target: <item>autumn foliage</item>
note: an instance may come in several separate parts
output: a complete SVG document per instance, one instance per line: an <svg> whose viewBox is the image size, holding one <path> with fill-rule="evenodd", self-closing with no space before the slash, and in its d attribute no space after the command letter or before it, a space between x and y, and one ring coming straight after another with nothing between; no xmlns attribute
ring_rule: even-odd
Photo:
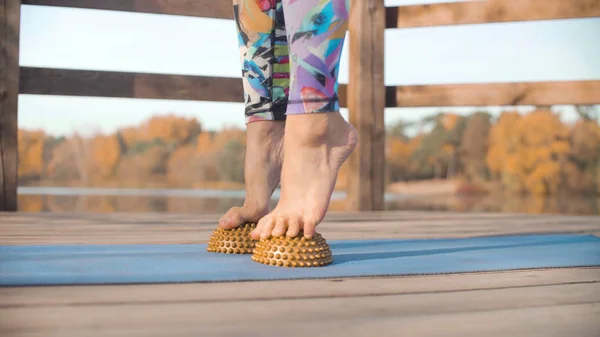
<svg viewBox="0 0 600 337"><path fill-rule="evenodd" d="M195 118L188 119L172 115L153 117L137 127L123 128L110 135L97 134L87 138L76 133L70 137L55 138L46 136L43 131L19 131L19 155L20 159L19 176L22 184L32 184L80 186L153 187L180 187L238 185L243 183L243 169L245 142L245 132L238 129L227 129L217 133L203 131L199 122Z"/></svg>
<svg viewBox="0 0 600 337"><path fill-rule="evenodd" d="M491 115L480 111L465 117L452 114L439 114L421 121L430 128L409 139L397 126L388 131L387 146L388 182L435 178L439 179L458 178L474 183L468 186L495 184L506 192L514 194L550 195L569 194L600 194L600 126L595 119L582 118L572 125L562 122L557 114L548 109L539 109L529 113L504 112L494 122Z"/></svg>
<svg viewBox="0 0 600 337"><path fill-rule="evenodd" d="M444 113L425 118L417 126L402 122L388 129L386 139L386 179L388 183L428 179L447 179L460 178L474 184L496 184L510 194L558 195L564 193L595 194L600 193L600 126L594 118L581 118L576 123L566 124L551 110L539 109L529 113L505 112L496 118L482 111L466 116ZM19 130L19 173L21 184L31 185L142 187L228 187L239 188L243 186L246 137L244 129L227 128L217 132L205 131L196 119L169 115L153 117L136 127L123 128L111 134L98 134L91 136L74 135L58 138L47 136L42 130ZM348 165L344 164L340 172L337 187L344 188L348 177ZM409 137L408 127L420 129Z"/></svg>

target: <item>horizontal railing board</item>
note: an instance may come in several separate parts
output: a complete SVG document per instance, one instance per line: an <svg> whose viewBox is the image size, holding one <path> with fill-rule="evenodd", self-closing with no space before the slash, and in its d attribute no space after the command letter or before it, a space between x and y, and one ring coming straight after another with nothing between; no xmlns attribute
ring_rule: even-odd
<svg viewBox="0 0 600 337"><path fill-rule="evenodd" d="M20 93L27 94L82 96L130 98L171 99L176 100L201 100L227 102L242 102L244 97L241 79L197 76L132 73L100 71L36 68L22 67L20 78Z"/></svg>
<svg viewBox="0 0 600 337"><path fill-rule="evenodd" d="M396 88L397 107L425 107L448 106L503 106L526 105L581 105L600 104L600 81L590 81L535 82L515 83L454 84L442 85L430 85L400 86Z"/></svg>
<svg viewBox="0 0 600 337"><path fill-rule="evenodd" d="M522 21L597 17L600 16L600 0L489 0L487 1L473 1L419 5L412 5L386 8L386 28L403 28L433 26ZM22 0L23 4L32 5L53 6L150 13L203 17L225 19L233 19L232 3L228 1L204 0L172 0L168 1L160 0Z"/></svg>
<svg viewBox="0 0 600 337"><path fill-rule="evenodd" d="M183 100L227 102L243 102L244 95L242 82L240 78L231 78L179 75L135 73L45 68L21 67L20 82L20 94L79 96L125 98L137 98ZM338 87L341 107L346 107L346 85L342 84Z"/></svg>
<svg viewBox="0 0 600 337"><path fill-rule="evenodd" d="M559 19L600 17L600 0L488 0L486 1L473 1L392 7L387 8L388 12L386 26L390 28L402 28L470 24L491 23Z"/></svg>
<svg viewBox="0 0 600 337"><path fill-rule="evenodd" d="M227 78L180 75L129 73L100 71L21 67L20 93L25 94L106 97L189 100L227 102L243 102L243 87L240 78ZM586 104L600 104L600 81L557 81L551 82L500 83L428 85L401 86L397 87L390 86L386 88L386 107L472 106L525 105ZM340 106L346 107L347 85L340 85Z"/></svg>
<svg viewBox="0 0 600 337"><path fill-rule="evenodd" d="M168 99L225 102L242 102L244 95L241 79L236 78L113 72L103 71L35 68L21 67L20 93L26 94L106 97ZM600 104L600 81L568 81L562 82L491 83L469 84L421 85L391 87L386 87L386 107L470 106L525 105L583 104ZM346 108L346 85L340 85L340 105Z"/></svg>
<svg viewBox="0 0 600 337"><path fill-rule="evenodd" d="M106 0L22 0L22 4L33 5L67 7L93 9L123 11L162 14L203 17L210 18L229 19L233 19L233 12L232 1L210 0Z"/></svg>

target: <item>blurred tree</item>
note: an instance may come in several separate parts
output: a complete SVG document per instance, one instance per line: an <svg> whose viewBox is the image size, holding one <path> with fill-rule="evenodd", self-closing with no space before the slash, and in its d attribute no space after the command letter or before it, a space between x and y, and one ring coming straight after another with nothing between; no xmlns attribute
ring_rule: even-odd
<svg viewBox="0 0 600 337"><path fill-rule="evenodd" d="M576 122L571 131L570 139L571 147L570 158L573 164L569 171L565 177L571 191L581 193L591 194L600 192L598 188L598 170L600 167L600 125L595 120L584 118Z"/></svg>
<svg viewBox="0 0 600 337"><path fill-rule="evenodd" d="M213 152L218 152L225 148L233 140L244 146L246 145L246 135L245 131L238 128L232 127L226 127L220 131L215 133L212 138L212 146Z"/></svg>
<svg viewBox="0 0 600 337"><path fill-rule="evenodd" d="M490 150L488 156L488 163L490 170L500 177L506 188L513 192L527 192L536 195L554 195L559 193L563 187L564 172L569 171L570 162L568 157L570 152L569 135L569 128L561 122L560 117L549 110L536 110L522 117L517 113L503 113L498 122L492 129L490 136Z"/></svg>
<svg viewBox="0 0 600 337"><path fill-rule="evenodd" d="M454 114L446 114L444 117L444 126L447 132L445 146L445 153L449 153L447 178L453 178L461 169L460 165L461 161L460 154L460 150L467 123L467 118Z"/></svg>
<svg viewBox="0 0 600 337"><path fill-rule="evenodd" d="M210 154L202 153L198 153L196 148L190 144L177 149L170 157L168 163L168 180L171 185L181 187L191 187L202 182L212 181L213 182L218 180L218 176L215 163Z"/></svg>
<svg viewBox="0 0 600 337"><path fill-rule="evenodd" d="M491 115L485 112L477 112L468 117L462 138L460 151L462 155L462 161L466 178L473 180L483 180L488 178L486 161L486 157L488 150L488 137L492 125L491 120Z"/></svg>
<svg viewBox="0 0 600 337"><path fill-rule="evenodd" d="M40 130L31 131L23 130L18 130L18 158L19 156L18 169L19 179L21 182L31 180L39 180L45 170L45 151L46 135L44 131Z"/></svg>
<svg viewBox="0 0 600 337"><path fill-rule="evenodd" d="M236 139L230 139L221 151L219 151L216 157L216 165L219 178L223 181L244 182L244 171L245 151L245 147L243 143Z"/></svg>
<svg viewBox="0 0 600 337"><path fill-rule="evenodd" d="M446 130L452 130L456 128L463 118L462 116L452 113L443 113L437 117L441 119L441 123Z"/></svg>
<svg viewBox="0 0 600 337"><path fill-rule="evenodd" d="M47 178L52 181L59 182L72 182L80 179L79 176L79 172L76 163L75 152L73 151L71 142L67 139L63 139L54 143L51 150L51 155L47 163Z"/></svg>
<svg viewBox="0 0 600 337"><path fill-rule="evenodd" d="M521 120L520 113L516 112L503 112L494 126L491 128L488 140L489 142L489 147L486 159L487 164L494 179L500 181L505 188L509 191L517 192L525 191L519 178L519 160L517 152L520 145L519 136L516 131Z"/></svg>
<svg viewBox="0 0 600 337"><path fill-rule="evenodd" d="M438 179L443 177L450 178L454 177L459 171L459 165L460 161L459 154L460 145L466 124L466 119L460 115L440 113L436 115L427 117L422 121L433 125L430 133L424 134L418 147L415 149L411 158L417 162L421 168L431 165L433 166L434 178Z"/></svg>
<svg viewBox="0 0 600 337"><path fill-rule="evenodd" d="M568 127L561 122L560 117L549 110L538 110L526 115L522 120L518 131L522 142L520 149L520 174L529 192L538 195L557 195L562 186L563 178L563 172L569 164L568 157L570 150Z"/></svg>
<svg viewBox="0 0 600 337"><path fill-rule="evenodd" d="M165 143L170 145L177 144L185 144L196 138L196 137L201 131L201 124L194 118L188 119L184 117L179 117L173 114L166 115L156 116L151 118L141 126L136 134L138 142L142 141L144 142L153 141L156 139L160 139Z"/></svg>
<svg viewBox="0 0 600 337"><path fill-rule="evenodd" d="M92 140L90 146L91 163L89 175L96 181L100 181L114 177L120 159L122 155L122 148L118 136L115 134L109 136L99 135L95 136Z"/></svg>
<svg viewBox="0 0 600 337"><path fill-rule="evenodd" d="M386 136L398 139L402 141L409 141L410 137L406 136L406 132L408 128L413 126L415 124L406 121L400 120L390 127L388 129L386 132Z"/></svg>
<svg viewBox="0 0 600 337"><path fill-rule="evenodd" d="M138 134L140 129L132 127L128 127L124 128L118 130L117 133L123 148L122 151L124 153L128 151L133 145L141 141L141 140Z"/></svg>
<svg viewBox="0 0 600 337"><path fill-rule="evenodd" d="M75 166L77 170L80 183L84 185L88 185L90 181L90 175L89 177L92 156L90 154L90 149L91 139L83 136L76 132L72 137L68 139L68 143L70 146L70 151L72 152Z"/></svg>
<svg viewBox="0 0 600 337"><path fill-rule="evenodd" d="M119 180L129 185L138 185L151 186L163 183L166 177L168 160L170 153L170 149L168 146L157 141L158 142L142 143L133 147L119 162L117 173Z"/></svg>
<svg viewBox="0 0 600 337"><path fill-rule="evenodd" d="M442 124L436 124L430 132L423 135L420 144L411 155L411 160L415 161L420 169L420 171L423 171L430 167L433 169L433 178L438 179L442 177L443 166L445 157L447 157L447 154L443 153L443 146L444 146L447 134L445 129Z"/></svg>
<svg viewBox="0 0 600 337"><path fill-rule="evenodd" d="M213 134L208 132L203 132L197 137L196 142L196 152L200 154L209 154L213 152L214 150Z"/></svg>
<svg viewBox="0 0 600 337"><path fill-rule="evenodd" d="M576 111L581 119L588 121L590 121L599 122L600 114L600 109L598 109L598 106L592 105L579 105L575 106Z"/></svg>
<svg viewBox="0 0 600 337"><path fill-rule="evenodd" d="M415 178L417 169L417 165L411 159L412 154L419 145L421 137L419 136L409 139L401 139L393 136L389 136L386 141L386 168L388 180L392 182L410 180Z"/></svg>

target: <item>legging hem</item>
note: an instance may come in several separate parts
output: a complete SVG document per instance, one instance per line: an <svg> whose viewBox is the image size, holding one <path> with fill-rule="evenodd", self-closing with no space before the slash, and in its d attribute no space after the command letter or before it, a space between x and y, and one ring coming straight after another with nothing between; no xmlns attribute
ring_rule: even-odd
<svg viewBox="0 0 600 337"><path fill-rule="evenodd" d="M251 115L247 115L245 118L245 123L246 125L254 122L265 121L285 121L286 117L285 113L275 113L268 111L270 112L266 112L256 113Z"/></svg>
<svg viewBox="0 0 600 337"><path fill-rule="evenodd" d="M294 101L288 101L286 115L308 114L313 113L320 113L339 112L340 110L338 99L335 96L334 98L320 99L309 99Z"/></svg>

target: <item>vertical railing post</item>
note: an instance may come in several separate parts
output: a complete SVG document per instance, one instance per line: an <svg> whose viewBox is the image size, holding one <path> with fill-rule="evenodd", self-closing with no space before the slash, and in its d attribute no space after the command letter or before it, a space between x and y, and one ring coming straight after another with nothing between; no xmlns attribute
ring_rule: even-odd
<svg viewBox="0 0 600 337"><path fill-rule="evenodd" d="M20 0L0 0L0 211L17 211L18 149L17 145L18 135L18 127L17 123L18 115L19 69L19 40L20 18Z"/></svg>
<svg viewBox="0 0 600 337"><path fill-rule="evenodd" d="M359 132L359 144L349 161L348 204L350 211L365 211L382 210L384 206L385 156L385 139L384 120L385 98L384 67L384 50L385 14L384 0L351 0L351 11L349 27L349 54L350 66L347 98L350 120Z"/></svg>

